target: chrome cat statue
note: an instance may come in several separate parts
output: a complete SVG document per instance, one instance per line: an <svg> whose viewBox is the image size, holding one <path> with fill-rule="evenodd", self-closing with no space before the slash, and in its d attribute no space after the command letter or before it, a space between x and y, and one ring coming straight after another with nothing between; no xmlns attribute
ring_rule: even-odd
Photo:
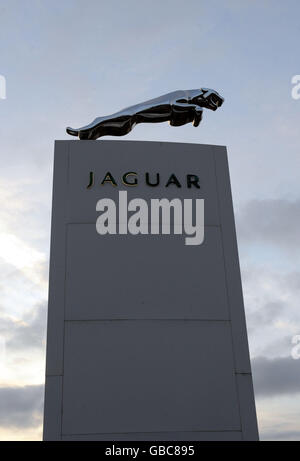
<svg viewBox="0 0 300 461"><path fill-rule="evenodd" d="M90 124L80 128L76 129L68 127L66 130L68 134L78 137L82 140L94 140L105 135L120 136L128 134L138 123L158 123L168 121L171 126L180 126L192 122L196 128L202 120L203 108L209 109L214 111L223 104L224 100L217 92L211 89L203 88L191 90L181 90L172 92L159 97L124 109L114 114L97 118Z"/></svg>

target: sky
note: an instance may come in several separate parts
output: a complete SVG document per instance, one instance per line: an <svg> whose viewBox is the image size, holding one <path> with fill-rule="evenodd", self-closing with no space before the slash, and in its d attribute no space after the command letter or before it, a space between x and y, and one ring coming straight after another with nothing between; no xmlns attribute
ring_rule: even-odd
<svg viewBox="0 0 300 461"><path fill-rule="evenodd" d="M300 155L300 101L292 97L292 77L300 74L299 46L300 38L300 4L298 0L185 0L126 0L63 0L0 0L0 75L6 80L6 99L0 99L0 430L0 440L41 440L42 426L51 206L54 139L71 139L65 132L65 126L84 126L98 116L108 115L123 108L175 90L206 87L216 89L225 99L224 105L215 113L206 111L198 129L190 125L175 128L166 124L138 125L125 139L200 143L226 145L228 152L253 376L260 435L261 440L300 440L300 361L292 357L293 337L300 334Z"/></svg>

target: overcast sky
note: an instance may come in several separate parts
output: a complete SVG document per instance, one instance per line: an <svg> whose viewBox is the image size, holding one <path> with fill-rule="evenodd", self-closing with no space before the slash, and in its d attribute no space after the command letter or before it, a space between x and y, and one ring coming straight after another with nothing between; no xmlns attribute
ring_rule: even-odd
<svg viewBox="0 0 300 461"><path fill-rule="evenodd" d="M53 151L55 139L66 139L65 126L83 126L95 118L174 90L202 87L213 88L225 97L225 105L215 113L205 112L203 122L197 129L190 125L174 128L166 124L137 126L125 139L189 142L226 145L228 149L249 338L261 439L285 440L300 439L300 361L291 357L292 337L300 333L300 154L300 100L291 98L292 76L299 74L300 0L161 0L63 0L0 0L0 74L6 78L6 99L0 99L0 352L0 439L41 439L44 370Z"/></svg>

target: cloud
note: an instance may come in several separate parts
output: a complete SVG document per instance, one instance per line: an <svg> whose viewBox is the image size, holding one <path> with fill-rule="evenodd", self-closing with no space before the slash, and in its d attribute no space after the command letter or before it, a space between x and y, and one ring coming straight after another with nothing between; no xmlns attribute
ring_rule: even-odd
<svg viewBox="0 0 300 461"><path fill-rule="evenodd" d="M44 385L29 385L22 387L0 387L0 426L16 428L31 428L40 426L42 422L43 401L44 395Z"/></svg>
<svg viewBox="0 0 300 461"><path fill-rule="evenodd" d="M277 317L281 315L284 310L284 305L280 302L274 301L272 302L268 302L259 309L253 312L249 315L250 321L250 328L255 331L259 327L263 327L269 325L275 321Z"/></svg>
<svg viewBox="0 0 300 461"><path fill-rule="evenodd" d="M31 268L26 268L18 269L12 265L8 264L0 258L0 315L3 317L9 317L21 320L36 305L47 300L47 263L43 264L37 264Z"/></svg>
<svg viewBox="0 0 300 461"><path fill-rule="evenodd" d="M22 320L17 320L7 317L1 317L0 335L6 339L6 345L7 351L14 350L19 350L23 352L28 348L33 349L31 348L43 349L45 345L47 310L47 302L41 302L35 306L23 316Z"/></svg>
<svg viewBox="0 0 300 461"><path fill-rule="evenodd" d="M260 263L249 263L246 257L241 259L243 290L244 298L250 349L252 357L261 356L272 358L287 356L290 354L291 346L291 340L293 336L300 333L300 312L299 308L300 290L300 271L283 272L272 263L268 266L264 260Z"/></svg>
<svg viewBox="0 0 300 461"><path fill-rule="evenodd" d="M41 302L33 303L33 306L24 312L21 317L9 315L0 312L0 386L38 384L44 381L45 367L46 325L47 313L47 303L43 301ZM20 300L22 303L22 296Z"/></svg>
<svg viewBox="0 0 300 461"><path fill-rule="evenodd" d="M7 246L7 253L1 256L9 259L13 258L13 262L17 261L14 257L15 253L20 250L24 265L29 265L34 261L36 262L45 259L46 249L49 243L49 233L51 194L50 190L49 171L47 173L47 182L41 172L38 176L34 169L30 168L32 162L28 160L27 169L18 166L5 173L6 178L0 178L0 197L1 201L0 218L0 227L1 243L4 250Z"/></svg>
<svg viewBox="0 0 300 461"><path fill-rule="evenodd" d="M263 266L249 264L242 271L243 288L248 317L248 326L250 330L255 330L271 325L275 326L276 322L287 322L293 318L295 328L300 328L300 313L299 308L300 286L300 272L293 272L281 273Z"/></svg>
<svg viewBox="0 0 300 461"><path fill-rule="evenodd" d="M283 357L271 359L264 357L258 357L253 359L252 363L252 367L255 395L258 397L270 397L287 394L293 394L300 393L300 361L292 359L291 357Z"/></svg>
<svg viewBox="0 0 300 461"><path fill-rule="evenodd" d="M299 253L300 249L300 235L299 231L300 225L300 200L290 201L282 199L254 200L248 201L240 211L236 215L238 236L241 243L259 243L269 244L290 252L295 252Z"/></svg>
<svg viewBox="0 0 300 461"><path fill-rule="evenodd" d="M294 430L295 431L291 430L283 431L285 430L279 431L274 430L276 431L269 430L271 431L261 431L260 436L261 440L268 441L299 441L300 439L300 431Z"/></svg>

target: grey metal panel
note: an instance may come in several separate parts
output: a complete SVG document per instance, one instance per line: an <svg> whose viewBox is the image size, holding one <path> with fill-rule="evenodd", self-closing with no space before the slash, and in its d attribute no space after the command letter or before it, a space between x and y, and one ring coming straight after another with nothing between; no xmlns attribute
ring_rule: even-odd
<svg viewBox="0 0 300 461"><path fill-rule="evenodd" d="M226 149L216 146L215 149L216 172L219 202L219 206L224 254L224 261L226 273L228 298L229 302L233 337L235 361L236 361L236 373L251 373L250 361L245 318L243 298L239 262L232 199Z"/></svg>
<svg viewBox="0 0 300 461"><path fill-rule="evenodd" d="M229 322L191 321L128 321L82 321L66 323L65 342L65 361L63 399L63 434L134 432L156 432L241 430L240 423L231 345L231 335Z"/></svg>
<svg viewBox="0 0 300 461"><path fill-rule="evenodd" d="M216 172L221 222L222 236L227 286L232 333L233 347L238 391L239 393L240 411L242 423L243 440L258 440L258 432L251 369L244 306L239 261L234 217L227 155L224 155L224 149L215 145L214 151L216 166Z"/></svg>
<svg viewBox="0 0 300 461"><path fill-rule="evenodd" d="M242 441L242 433L237 431L231 431L215 432L211 431L209 432L164 432L148 433L106 434L97 434L75 435L63 435L62 438L63 441L138 441Z"/></svg>
<svg viewBox="0 0 300 461"><path fill-rule="evenodd" d="M253 387L252 378L251 374L237 374L237 379L239 398L241 414L243 440L252 441L258 440L258 428L257 424L256 415L254 395Z"/></svg>
<svg viewBox="0 0 300 461"><path fill-rule="evenodd" d="M62 403L62 376L48 376L46 380L45 391L44 421L44 425L43 432L44 430L43 438L50 441L61 440L61 425Z"/></svg>
<svg viewBox="0 0 300 461"><path fill-rule="evenodd" d="M75 141L69 141L70 151L69 195L72 199L69 204L67 218L68 222L95 222L96 214L95 205L98 199L104 197L117 198L119 190L127 190L129 200L138 196L147 200L151 198L174 198L174 196L182 198L206 198L205 217L205 225L214 225L219 223L213 150L213 146L173 143L148 142L132 141L92 141L80 143ZM125 187L121 179L123 174L129 171L138 172L138 187ZM156 187L146 186L144 176L146 171L153 175L160 173L161 184ZM186 187L186 174L197 174L200 179L200 189ZM118 185L117 187L110 184L99 185L108 171L113 175ZM182 185L180 189L173 185L164 187L172 173L176 174ZM89 182L89 171L95 171L95 185L89 189L85 188Z"/></svg>
<svg viewBox="0 0 300 461"><path fill-rule="evenodd" d="M49 285L48 313L47 328L47 350L46 375L61 375L63 372L63 349L64 315L65 279L65 243L66 233L65 218L67 205L68 179L68 151L69 145L66 143L56 142L55 147L54 176L53 186L51 238L50 272Z"/></svg>
<svg viewBox="0 0 300 461"><path fill-rule="evenodd" d="M121 141L58 141L55 148L55 162L50 273L45 412L45 439L61 439L61 378L65 385L63 405L65 411L63 438L106 440L217 440L240 440L242 430L244 440L257 439L257 428L235 233L226 151L225 147L217 146ZM165 177L175 172L181 181L185 174L200 174L201 189L147 188L142 183L137 187L128 188L128 197L205 198L205 243L199 247L184 246L183 236L127 236L125 241L120 234L109 243L109 236L96 239L97 235L91 233L96 221L95 204L100 197L116 197L119 188L86 189L86 171L107 172L112 165L117 175L129 171L160 173ZM162 372L153 376L161 379L161 386L154 382L155 395L161 396L162 417L157 419L153 413L150 420L141 414L142 430L133 419L128 426L124 413L115 421L122 407L126 409L128 394L135 405L133 413L141 411L141 404L146 405L150 413L158 406L148 385L154 378L145 379L150 369ZM95 411L103 404L107 415L109 403L97 396L95 382L105 387L107 399L111 399L113 411L106 421L95 416ZM121 380L127 393L116 396L121 408L115 408L113 391ZM121 256L129 259L130 250L132 260L139 265L139 271L123 263ZM114 241L112 256L118 261L115 268L105 260ZM146 393L133 392L131 388L142 381ZM161 302L167 296L160 278L165 278L170 289L167 301ZM66 350L64 350L64 323L66 319L79 319L67 322ZM176 415L172 404L178 394L180 411ZM108 291L120 302L123 294L123 305L110 301ZM115 380L108 380L102 370L108 371ZM137 367L132 368L130 354L134 356ZM176 371L178 362L187 376ZM85 398L93 416L86 413ZM151 273L152 284L146 280L146 273ZM110 364L104 357L114 357ZM102 368L92 367L100 361ZM72 415L77 414L78 420L72 421ZM176 253L181 264L175 264ZM218 391L225 378L225 387ZM131 320L116 320L120 316ZM99 305L94 299L98 292ZM129 366L130 373L125 372L125 366ZM163 341L162 331L167 331ZM81 414L86 416L83 424ZM100 321L94 319L116 319ZM113 366L119 364L119 370Z"/></svg>
<svg viewBox="0 0 300 461"><path fill-rule="evenodd" d="M108 235L99 237L95 230L95 224L73 224L68 226L66 293L66 319L77 320L132 318L157 318L172 319L176 318L229 319L220 229L216 227L205 227L205 242L198 246L186 246L182 235L121 235L117 236Z"/></svg>

